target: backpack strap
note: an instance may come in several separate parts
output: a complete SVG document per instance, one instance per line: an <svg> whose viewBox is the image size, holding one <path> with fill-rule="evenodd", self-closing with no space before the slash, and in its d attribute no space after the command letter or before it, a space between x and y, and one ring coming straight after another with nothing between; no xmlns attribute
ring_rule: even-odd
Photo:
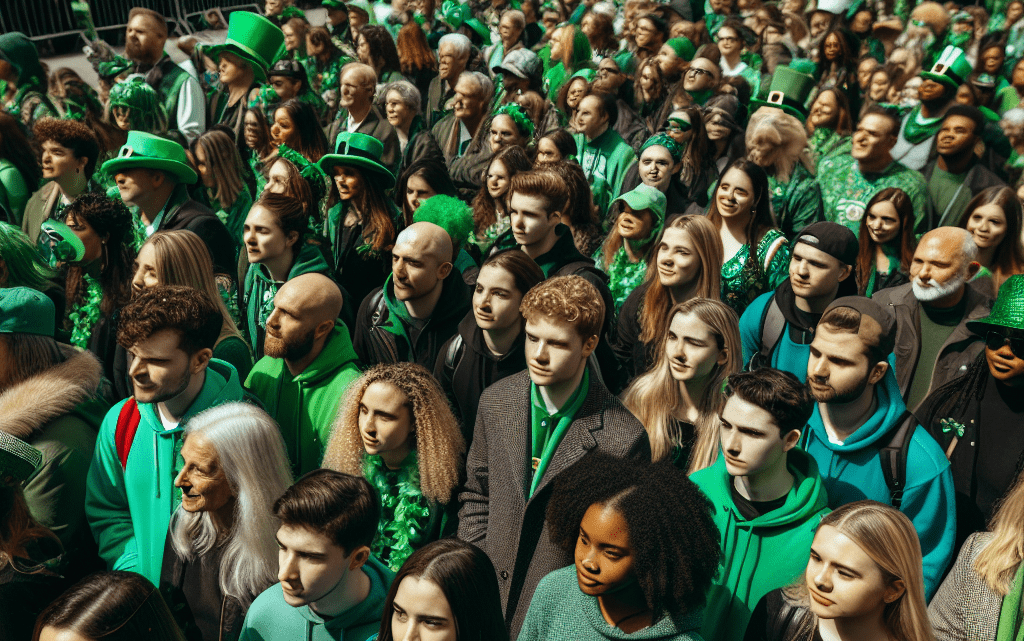
<svg viewBox="0 0 1024 641"><path fill-rule="evenodd" d="M761 317L759 330L760 338L760 348L751 358L747 368L751 371L764 367L769 367L772 353L780 340L785 330L786 320L777 301L774 292Z"/></svg>
<svg viewBox="0 0 1024 641"><path fill-rule="evenodd" d="M386 305L384 299L384 290L383 287L373 294L370 302L370 306L374 310L371 317L371 326L376 326L378 322L383 314Z"/></svg>
<svg viewBox="0 0 1024 641"><path fill-rule="evenodd" d="M134 397L130 397L120 410L116 424L115 435L115 442L118 458L122 466L122 470L125 470L132 443L141 422L141 417L137 403Z"/></svg>
<svg viewBox="0 0 1024 641"><path fill-rule="evenodd" d="M879 459L885 481L890 493L890 503L895 509L900 509L906 484L907 465L909 448L913 432L917 428L917 423L912 414L908 411L901 416L901 422L899 427L891 432L887 441L881 447L879 453Z"/></svg>
<svg viewBox="0 0 1024 641"><path fill-rule="evenodd" d="M461 334L456 333L449 345L445 359L445 370L450 379L453 375L464 353L464 342Z"/></svg>

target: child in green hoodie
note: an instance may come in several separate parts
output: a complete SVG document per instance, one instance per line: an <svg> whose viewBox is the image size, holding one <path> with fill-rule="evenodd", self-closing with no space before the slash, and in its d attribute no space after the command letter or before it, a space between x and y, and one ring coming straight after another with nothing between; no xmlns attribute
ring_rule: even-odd
<svg viewBox="0 0 1024 641"><path fill-rule="evenodd" d="M708 605L701 634L707 641L741 639L753 608L764 595L791 582L804 568L806 555L821 517L828 513L826 494L814 460L795 446L813 410L813 401L807 389L794 374L767 367L751 372L732 374L728 380L729 397L722 411L720 432L721 454L713 466L694 473L692 479L714 505L714 520L720 532L724 556L721 569L708 595Z"/></svg>

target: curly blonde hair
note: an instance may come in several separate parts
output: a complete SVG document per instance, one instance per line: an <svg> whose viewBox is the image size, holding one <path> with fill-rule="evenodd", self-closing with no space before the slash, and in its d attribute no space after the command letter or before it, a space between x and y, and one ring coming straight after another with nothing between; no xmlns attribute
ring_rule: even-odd
<svg viewBox="0 0 1024 641"><path fill-rule="evenodd" d="M459 424L451 410L446 396L430 372L420 365L411 363L377 364L350 385L334 422L322 466L329 469L356 476L364 476L365 452L358 424L359 408L364 392L371 384L380 382L392 385L404 394L412 417L412 428L419 459L420 489L424 496L443 505L449 503L459 482L462 458L466 448Z"/></svg>

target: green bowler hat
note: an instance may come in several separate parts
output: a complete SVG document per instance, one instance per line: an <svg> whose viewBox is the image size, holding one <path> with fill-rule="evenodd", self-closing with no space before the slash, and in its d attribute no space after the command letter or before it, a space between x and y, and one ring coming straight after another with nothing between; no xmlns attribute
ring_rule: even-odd
<svg viewBox="0 0 1024 641"><path fill-rule="evenodd" d="M43 456L41 451L21 440L0 430L0 484L7 484L11 482L23 483L32 475L42 462Z"/></svg>
<svg viewBox="0 0 1024 641"><path fill-rule="evenodd" d="M973 70L971 65L962 49L952 46L947 46L929 71L922 71L920 76L945 85L955 90L967 80Z"/></svg>
<svg viewBox="0 0 1024 641"><path fill-rule="evenodd" d="M266 81L266 69L273 63L284 44L284 35L281 29L265 17L246 11L236 11L230 14L228 31L225 44L208 47L206 51L212 59L217 60L221 52L230 52L249 62L254 72L254 80L261 83Z"/></svg>
<svg viewBox="0 0 1024 641"><path fill-rule="evenodd" d="M53 337L55 330L55 308L53 302L39 291L26 287L0 288L0 333L8 334L13 333L20 333Z"/></svg>
<svg viewBox="0 0 1024 641"><path fill-rule="evenodd" d="M104 163L101 170L112 175L120 170L140 167L160 170L172 174L179 182L191 185L197 182L198 176L188 163L184 148L178 143L152 134L136 131L130 131L125 145L120 149L117 157Z"/></svg>
<svg viewBox="0 0 1024 641"><path fill-rule="evenodd" d="M767 106L778 108L802 121L806 119L808 111L806 104L808 98L815 85L814 77L786 66L778 66L774 72L767 96L765 100L755 99L751 100L752 112L761 107Z"/></svg>
<svg viewBox="0 0 1024 641"><path fill-rule="evenodd" d="M340 133L337 139L335 153L323 156L317 164L324 173L330 176L332 169L336 166L344 166L355 167L369 172L373 175L368 177L380 181L384 189L388 189L395 185L395 179L392 173L380 162L383 152L383 145L380 140L366 134L347 132Z"/></svg>
<svg viewBox="0 0 1024 641"><path fill-rule="evenodd" d="M967 328L974 333L982 336L992 328L997 327L1024 330L1024 275L1017 274L1009 277L1001 286L990 313L987 317L966 323Z"/></svg>

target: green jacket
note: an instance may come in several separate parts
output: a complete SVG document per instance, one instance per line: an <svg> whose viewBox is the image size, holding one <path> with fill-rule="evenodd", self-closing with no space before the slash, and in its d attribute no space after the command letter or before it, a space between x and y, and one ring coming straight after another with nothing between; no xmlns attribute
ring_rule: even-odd
<svg viewBox="0 0 1024 641"><path fill-rule="evenodd" d="M360 374L348 329L344 324L336 323L321 352L303 372L293 378L283 359L265 356L255 365L244 385L263 403L266 410L279 424L296 477L319 468L339 404L349 386Z"/></svg>
<svg viewBox="0 0 1024 641"><path fill-rule="evenodd" d="M362 602L332 618L325 619L316 614L309 606L293 607L285 603L281 583L271 586L254 600L247 613L239 641L365 641L379 630L385 600L394 574L376 559L371 556L363 567L371 582L370 592Z"/></svg>
<svg viewBox="0 0 1024 641"><path fill-rule="evenodd" d="M742 638L752 611L762 597L770 591L788 585L805 570L811 543L821 517L828 513L827 496L814 459L797 447L788 453L788 470L794 477L794 484L782 507L749 521L740 514L734 505L730 489L733 478L727 472L724 457L719 456L714 466L695 472L691 478L711 501L714 509L714 519L722 540L723 564L707 598L707 608L701 634L707 641L729 641Z"/></svg>
<svg viewBox="0 0 1024 641"><path fill-rule="evenodd" d="M119 460L115 439L118 416L127 399L114 405L107 413L101 425L87 479L85 506L86 516L99 547L99 553L110 569L138 572L155 584L159 584L165 540L172 514L180 501L180 492L172 485L179 466L180 436L188 419L205 409L225 403L243 400L243 389L233 366L212 358L206 370L206 379L199 394L175 429L165 430L153 404L138 404L141 420L129 450L125 469Z"/></svg>
<svg viewBox="0 0 1024 641"><path fill-rule="evenodd" d="M594 201L599 210L599 215L603 221L607 217L610 204L621 192L623 180L628 169L637 159L633 150L614 129L610 128L591 141L587 141L583 133L574 134L578 152L577 160L591 184Z"/></svg>

